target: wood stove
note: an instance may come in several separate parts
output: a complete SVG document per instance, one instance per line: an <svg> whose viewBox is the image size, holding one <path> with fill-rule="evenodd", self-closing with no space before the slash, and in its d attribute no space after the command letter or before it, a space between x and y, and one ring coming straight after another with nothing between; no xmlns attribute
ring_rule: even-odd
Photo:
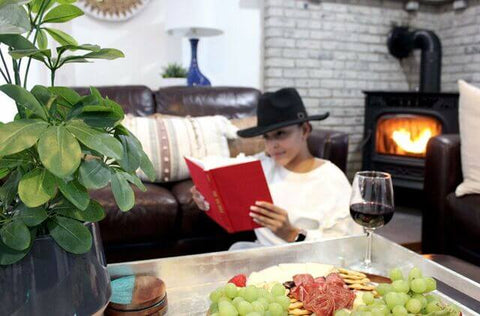
<svg viewBox="0 0 480 316"><path fill-rule="evenodd" d="M430 138L439 134L458 133L458 93L452 93L392 92L378 91L366 91L364 134L363 153L363 170L373 170L384 171L392 174L393 182L396 187L402 187L419 190L423 189L425 152L427 143Z"/></svg>

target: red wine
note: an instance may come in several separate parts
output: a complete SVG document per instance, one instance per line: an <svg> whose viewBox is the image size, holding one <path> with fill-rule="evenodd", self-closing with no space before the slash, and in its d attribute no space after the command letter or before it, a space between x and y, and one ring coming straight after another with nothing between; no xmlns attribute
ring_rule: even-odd
<svg viewBox="0 0 480 316"><path fill-rule="evenodd" d="M357 203L350 206L350 213L354 221L358 224L368 228L376 228L381 227L388 223L392 219L394 211L393 207L387 205L375 203Z"/></svg>

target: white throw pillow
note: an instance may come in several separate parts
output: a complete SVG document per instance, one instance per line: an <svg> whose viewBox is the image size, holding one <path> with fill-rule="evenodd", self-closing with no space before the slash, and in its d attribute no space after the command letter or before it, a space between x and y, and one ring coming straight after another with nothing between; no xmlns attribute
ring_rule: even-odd
<svg viewBox="0 0 480 316"><path fill-rule="evenodd" d="M226 157L230 156L227 139L236 138L237 129L229 120L222 116L189 117L163 116L158 114L147 117L137 117L130 115L126 115L122 123L139 139L145 152L152 162L156 173L156 178L154 182L161 183L181 180L189 178L189 172L183 157L188 156L200 159L207 156L217 156ZM140 170L139 175L142 180L148 180Z"/></svg>
<svg viewBox="0 0 480 316"><path fill-rule="evenodd" d="M480 127L480 89L460 79L459 84L460 99L459 100L459 122L460 130L461 152L461 157L463 178L463 182L457 187L455 192L457 197L469 194L480 193L480 139L479 135Z"/></svg>

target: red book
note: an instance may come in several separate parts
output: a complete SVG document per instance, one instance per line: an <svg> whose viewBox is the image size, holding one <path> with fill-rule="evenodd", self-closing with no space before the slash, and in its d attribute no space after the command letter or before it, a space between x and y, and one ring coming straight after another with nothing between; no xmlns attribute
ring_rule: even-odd
<svg viewBox="0 0 480 316"><path fill-rule="evenodd" d="M254 222L249 215L250 211L250 206L254 205L256 201L264 201L272 203L272 200L268 186L261 164L258 160L246 162L205 170L199 160L184 157L190 172L191 177L198 191L204 196L211 208L205 213L230 233L252 230L261 226Z"/></svg>

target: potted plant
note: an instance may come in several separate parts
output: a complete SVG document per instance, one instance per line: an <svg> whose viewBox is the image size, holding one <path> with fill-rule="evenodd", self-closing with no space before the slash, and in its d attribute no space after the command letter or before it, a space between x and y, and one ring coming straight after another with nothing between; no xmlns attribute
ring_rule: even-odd
<svg viewBox="0 0 480 316"><path fill-rule="evenodd" d="M0 287L2 291L0 302L2 313L22 315L90 315L108 304L111 292L98 229L93 223L104 218L105 212L101 205L89 197L88 190L102 188L110 184L117 204L122 211L127 211L134 206L134 196L130 182L144 191L145 187L135 173L139 167L149 178L154 178L153 168L140 143L121 123L124 113L121 106L108 98L103 98L93 86L87 96L81 96L70 88L55 86L55 72L65 64L90 61L94 59L114 59L124 56L119 50L88 44L79 45L73 37L50 25L66 22L84 14L71 0L9 0L0 2L0 45L8 48L13 71L9 70L1 50L0 72L6 82L0 89L16 102L18 113L13 121L0 126ZM29 70L31 62L41 62L50 70L51 86L36 85L30 90L26 89ZM54 48L47 48L49 37L59 44Z"/></svg>
<svg viewBox="0 0 480 316"><path fill-rule="evenodd" d="M183 67L179 64L175 63L171 63L167 65L168 66L163 68L163 72L161 73L162 79L159 85L163 87L172 86L184 86L187 84L187 80L188 70Z"/></svg>

